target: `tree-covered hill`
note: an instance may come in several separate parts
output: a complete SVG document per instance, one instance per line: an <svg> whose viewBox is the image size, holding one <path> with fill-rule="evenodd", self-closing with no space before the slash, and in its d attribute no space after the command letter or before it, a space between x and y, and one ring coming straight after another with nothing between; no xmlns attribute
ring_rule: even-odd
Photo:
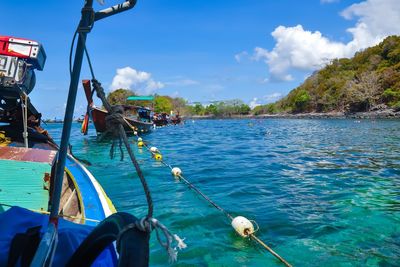
<svg viewBox="0 0 400 267"><path fill-rule="evenodd" d="M293 90L284 98L274 103L257 107L253 111L254 114L290 112L291 113L340 111L345 112L358 112L369 111L378 107L400 109L400 36L390 36L376 46L368 48L355 54L351 59L345 58L333 60L329 65L311 75L303 84Z"/></svg>
<svg viewBox="0 0 400 267"><path fill-rule="evenodd" d="M154 97L154 101L128 101L126 97L136 95L134 91L120 88L108 94L107 98L111 105L134 105L151 107L155 112L159 113L164 112L169 114L170 112L177 113L184 116L194 116L192 115L203 116L228 117L235 115L248 115L252 109L242 101L237 99L232 100L220 101L205 106L200 103L193 104L189 104L188 101L182 98L178 97L163 96L155 94Z"/></svg>

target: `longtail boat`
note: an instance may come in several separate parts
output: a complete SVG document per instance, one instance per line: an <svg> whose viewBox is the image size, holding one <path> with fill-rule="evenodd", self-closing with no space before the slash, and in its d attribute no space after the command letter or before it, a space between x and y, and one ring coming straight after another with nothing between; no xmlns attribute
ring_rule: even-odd
<svg viewBox="0 0 400 267"><path fill-rule="evenodd" d="M28 96L35 86L35 70L43 70L46 58L42 45L34 41L20 38L0 37L0 266L147 266L149 258L149 238L152 227L157 227L158 221L152 220L150 228L141 225L136 217L127 213L117 212L102 188L93 176L71 153L69 141L77 91L87 35L97 21L132 8L136 4L136 0L132 0L95 12L93 8L93 0L85 0L81 20L75 34L77 40L66 109L60 145L56 144L47 132L41 126L41 114L33 107Z"/></svg>
<svg viewBox="0 0 400 267"><path fill-rule="evenodd" d="M124 128L127 133L139 132L140 133L146 133L150 132L153 128L153 123L150 118L151 110L145 107L125 105L120 105L121 110L124 114ZM88 104L88 108L83 122L81 132L86 135L88 132L88 124L91 119L95 127L97 133L105 133L111 127L107 127L107 122L106 118L108 114L108 111L104 109L95 106L93 100L93 92L91 87L90 80L83 80L82 82Z"/></svg>

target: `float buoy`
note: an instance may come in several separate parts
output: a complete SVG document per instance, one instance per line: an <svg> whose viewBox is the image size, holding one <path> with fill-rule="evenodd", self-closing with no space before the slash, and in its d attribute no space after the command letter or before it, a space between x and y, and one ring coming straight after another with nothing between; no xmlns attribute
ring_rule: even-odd
<svg viewBox="0 0 400 267"><path fill-rule="evenodd" d="M134 135L136 136L138 134L137 131L134 131Z"/></svg>
<svg viewBox="0 0 400 267"><path fill-rule="evenodd" d="M156 155L155 153L153 157L155 158L155 160L160 161L162 160L162 155L160 153L156 153Z"/></svg>
<svg viewBox="0 0 400 267"><path fill-rule="evenodd" d="M171 172L173 176L174 175L176 177L181 175L182 173L181 169L177 167L173 167L175 168L172 168Z"/></svg>
<svg viewBox="0 0 400 267"><path fill-rule="evenodd" d="M137 141L140 142L142 142L144 140L140 137L138 137Z"/></svg>
<svg viewBox="0 0 400 267"><path fill-rule="evenodd" d="M232 226L239 235L243 237L247 237L255 232L253 224L246 218L242 216L238 216L233 219L231 224Z"/></svg>
<svg viewBox="0 0 400 267"><path fill-rule="evenodd" d="M137 144L140 149L144 144L142 141L139 141Z"/></svg>
<svg viewBox="0 0 400 267"><path fill-rule="evenodd" d="M152 153L157 153L159 151L157 147L151 147L150 150Z"/></svg>

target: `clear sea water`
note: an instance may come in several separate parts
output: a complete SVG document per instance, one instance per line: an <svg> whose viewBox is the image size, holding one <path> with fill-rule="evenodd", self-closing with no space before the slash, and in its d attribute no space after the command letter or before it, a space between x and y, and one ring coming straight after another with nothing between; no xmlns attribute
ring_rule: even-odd
<svg viewBox="0 0 400 267"><path fill-rule="evenodd" d="M183 125L160 128L143 138L160 149L166 162L183 170L185 177L217 203L234 216L241 215L256 221L260 228L256 235L295 266L400 266L400 120L353 120L260 119L254 120L189 120ZM240 237L234 232L225 216L171 176L169 169L151 159L148 153L133 146L152 191L156 217L172 231L184 238L189 247L179 253L177 266L284 266L252 241ZM80 135L80 124L74 124L71 142L76 156L89 160L93 165L87 168L95 175L118 210L130 212L138 217L146 216L146 204L142 187L125 153L125 161L109 160L110 143L98 142L92 125L88 137ZM151 241L151 266L168 266L167 253L157 244L154 232ZM60 136L62 124L51 124L46 127L57 141Z"/></svg>

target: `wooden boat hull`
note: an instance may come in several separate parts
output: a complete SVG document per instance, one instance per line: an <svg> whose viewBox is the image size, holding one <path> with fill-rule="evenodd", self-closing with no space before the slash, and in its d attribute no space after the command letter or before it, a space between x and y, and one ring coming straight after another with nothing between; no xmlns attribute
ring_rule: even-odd
<svg viewBox="0 0 400 267"><path fill-rule="evenodd" d="M172 118L171 120L171 124L172 124L176 125L182 123L182 119L180 117L178 118Z"/></svg>
<svg viewBox="0 0 400 267"><path fill-rule="evenodd" d="M90 111L93 123L95 126L96 130L98 133L102 133L106 131L107 130L106 123L106 117L108 113L107 111L95 107L91 107ZM153 128L153 123L140 121L125 117L126 120L130 125L129 125L125 123L124 126L126 132L133 132L133 130L130 126L131 124L131 126L135 127L139 133L146 133L150 132Z"/></svg>
<svg viewBox="0 0 400 267"><path fill-rule="evenodd" d="M153 122L157 127L160 127L168 125L168 120L158 119L154 119Z"/></svg>

